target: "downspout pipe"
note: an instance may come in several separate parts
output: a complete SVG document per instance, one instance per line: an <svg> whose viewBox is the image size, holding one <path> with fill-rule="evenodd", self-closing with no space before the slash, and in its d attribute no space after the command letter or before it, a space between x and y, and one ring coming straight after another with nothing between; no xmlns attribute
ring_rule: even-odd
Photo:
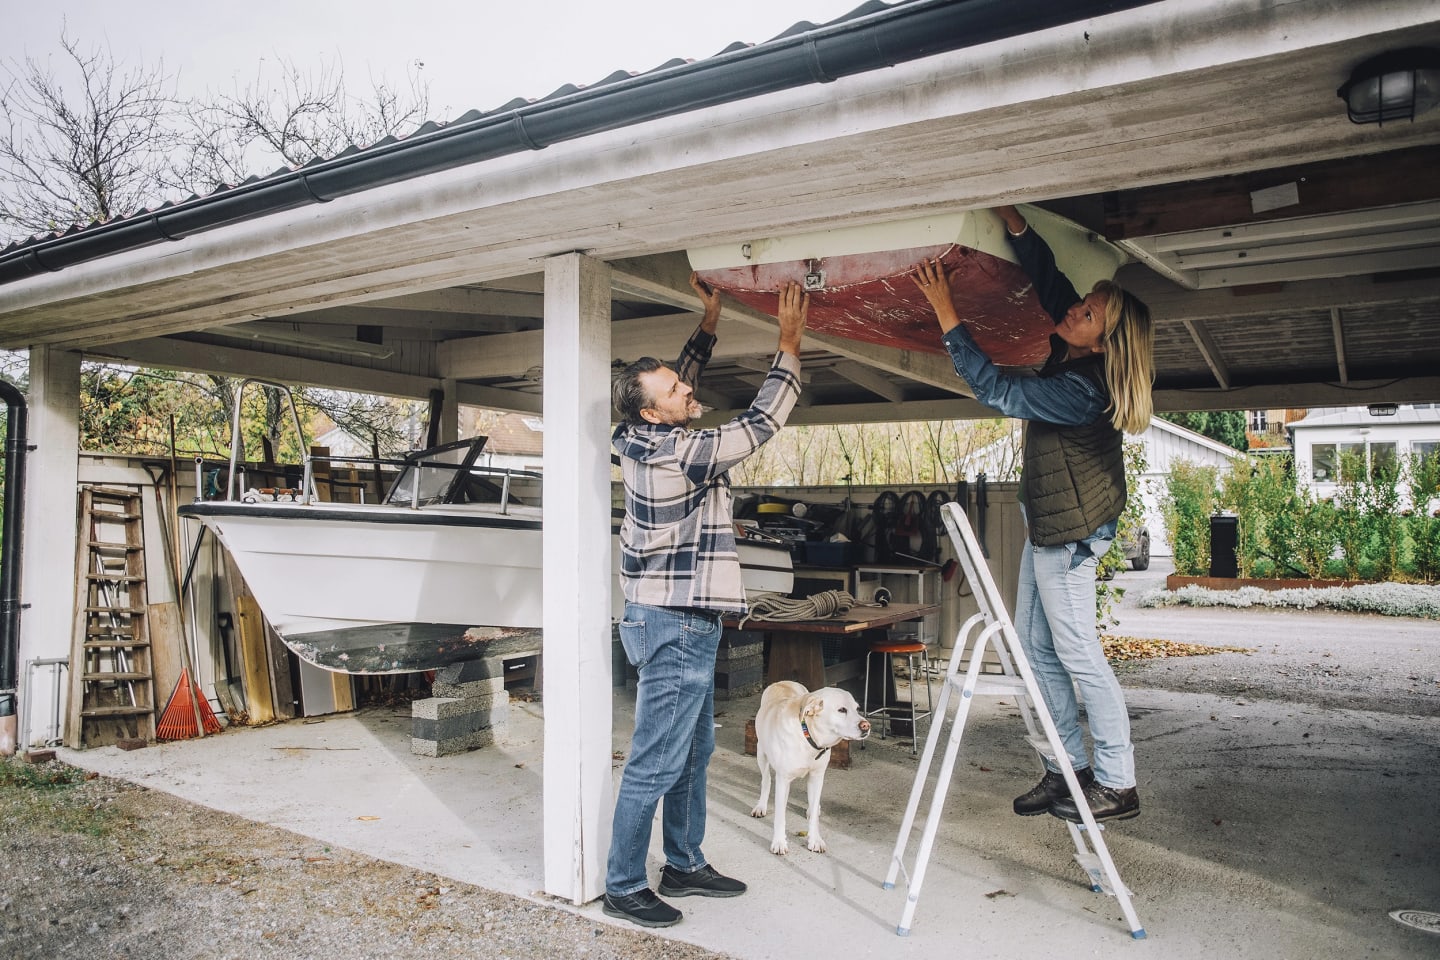
<svg viewBox="0 0 1440 960"><path fill-rule="evenodd" d="M23 393L8 381L0 380L0 395L7 405L3 518L0 518L0 572L0 755L12 756L16 748L18 658L19 646L19 625L21 606L19 586L25 469L27 446L27 407Z"/></svg>

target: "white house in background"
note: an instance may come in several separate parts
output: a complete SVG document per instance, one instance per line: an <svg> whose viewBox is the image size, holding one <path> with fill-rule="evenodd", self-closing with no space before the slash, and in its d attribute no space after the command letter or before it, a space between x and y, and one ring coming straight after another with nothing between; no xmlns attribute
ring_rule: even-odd
<svg viewBox="0 0 1440 960"><path fill-rule="evenodd" d="M1329 498L1337 492L1342 457L1349 453L1361 457L1368 469L1381 462L1407 459L1410 455L1428 456L1440 452L1440 403L1407 405L1376 404L1369 407L1327 408L1313 410L1302 419L1290 424L1298 485L1309 488L1318 498ZM1402 487L1402 503L1409 505L1408 491Z"/></svg>
<svg viewBox="0 0 1440 960"><path fill-rule="evenodd" d="M1165 533L1161 501L1166 492L1166 484L1173 462L1184 461L1203 466L1213 466L1223 473L1235 458L1245 456L1242 452L1203 435L1155 416L1149 428L1137 438L1127 436L1127 443L1137 439L1144 444L1144 453L1147 469L1140 477L1139 487L1145 510L1145 523L1151 535L1151 555L1171 556L1172 551ZM952 473L971 479L983 471L991 481L1013 481L1018 479L1021 421L1012 421L1012 430L1008 436L974 452L954 465Z"/></svg>
<svg viewBox="0 0 1440 960"><path fill-rule="evenodd" d="M502 469L515 469L540 472L543 458L543 419L537 415L516 413L487 413L477 418L472 431L461 431L465 436L484 435L487 439L476 465ZM370 457L369 443L353 436L341 428L336 427L316 438L315 445L329 448L333 457ZM412 437L424 437L423 423L417 421L405 424L404 432ZM416 450L421 444L411 444Z"/></svg>
<svg viewBox="0 0 1440 960"><path fill-rule="evenodd" d="M1213 466L1223 475L1235 458L1246 456L1243 452L1211 438L1155 416L1149 428L1138 438L1145 446L1146 471L1141 475L1139 487L1145 508L1145 522L1151 535L1151 554L1167 556L1173 554L1166 533L1161 504L1166 493L1167 481L1173 464L1179 460L1202 466Z"/></svg>
<svg viewBox="0 0 1440 960"><path fill-rule="evenodd" d="M519 413L507 413L490 420L477 420L474 433L488 437L477 464L494 468L513 469L537 472L542 471L543 451L543 420L539 415Z"/></svg>

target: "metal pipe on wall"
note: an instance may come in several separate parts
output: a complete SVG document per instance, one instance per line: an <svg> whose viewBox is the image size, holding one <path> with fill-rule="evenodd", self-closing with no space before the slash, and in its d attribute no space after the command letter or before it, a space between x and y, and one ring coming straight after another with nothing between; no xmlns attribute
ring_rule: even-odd
<svg viewBox="0 0 1440 960"><path fill-rule="evenodd" d="M0 755L13 755L16 748L16 692L21 602L19 587L25 463L27 448L27 407L23 393L7 381L0 380L0 394L7 406L3 518L0 518L0 579Z"/></svg>

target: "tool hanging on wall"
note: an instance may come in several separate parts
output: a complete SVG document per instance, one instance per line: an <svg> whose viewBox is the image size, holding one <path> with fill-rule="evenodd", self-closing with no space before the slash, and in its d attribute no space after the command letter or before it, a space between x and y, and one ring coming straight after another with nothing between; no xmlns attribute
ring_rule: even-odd
<svg viewBox="0 0 1440 960"><path fill-rule="evenodd" d="M986 518L988 507L988 485L986 475L983 471L977 474L976 487L976 516L975 529L983 558L989 559L990 555L986 541Z"/></svg>
<svg viewBox="0 0 1440 960"><path fill-rule="evenodd" d="M905 493L899 500L899 514L892 539L892 549L895 553L910 556L924 553L924 531L925 495L918 490L912 490Z"/></svg>
<svg viewBox="0 0 1440 960"><path fill-rule="evenodd" d="M871 516L873 521L875 562L883 564L892 562L894 558L893 534L900 514L900 498L892 491L883 491L874 501L871 508Z"/></svg>

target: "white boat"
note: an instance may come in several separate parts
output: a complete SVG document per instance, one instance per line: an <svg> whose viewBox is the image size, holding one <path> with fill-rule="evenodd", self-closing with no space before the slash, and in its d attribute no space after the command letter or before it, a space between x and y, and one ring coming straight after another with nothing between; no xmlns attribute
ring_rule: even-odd
<svg viewBox="0 0 1440 960"><path fill-rule="evenodd" d="M480 657L504 648L538 645L543 616L542 525L538 475L475 468L484 437L407 455L384 504L321 503L307 496L312 481L279 500L258 492L235 499L197 502L179 507L179 515L200 521L223 542L269 623L289 648L306 661L333 671L362 674L413 672ZM789 592L793 585L788 547L755 542L741 546L742 573L748 593ZM617 576L612 594L612 616L618 618L624 606ZM618 540L612 536L614 569L618 570Z"/></svg>

